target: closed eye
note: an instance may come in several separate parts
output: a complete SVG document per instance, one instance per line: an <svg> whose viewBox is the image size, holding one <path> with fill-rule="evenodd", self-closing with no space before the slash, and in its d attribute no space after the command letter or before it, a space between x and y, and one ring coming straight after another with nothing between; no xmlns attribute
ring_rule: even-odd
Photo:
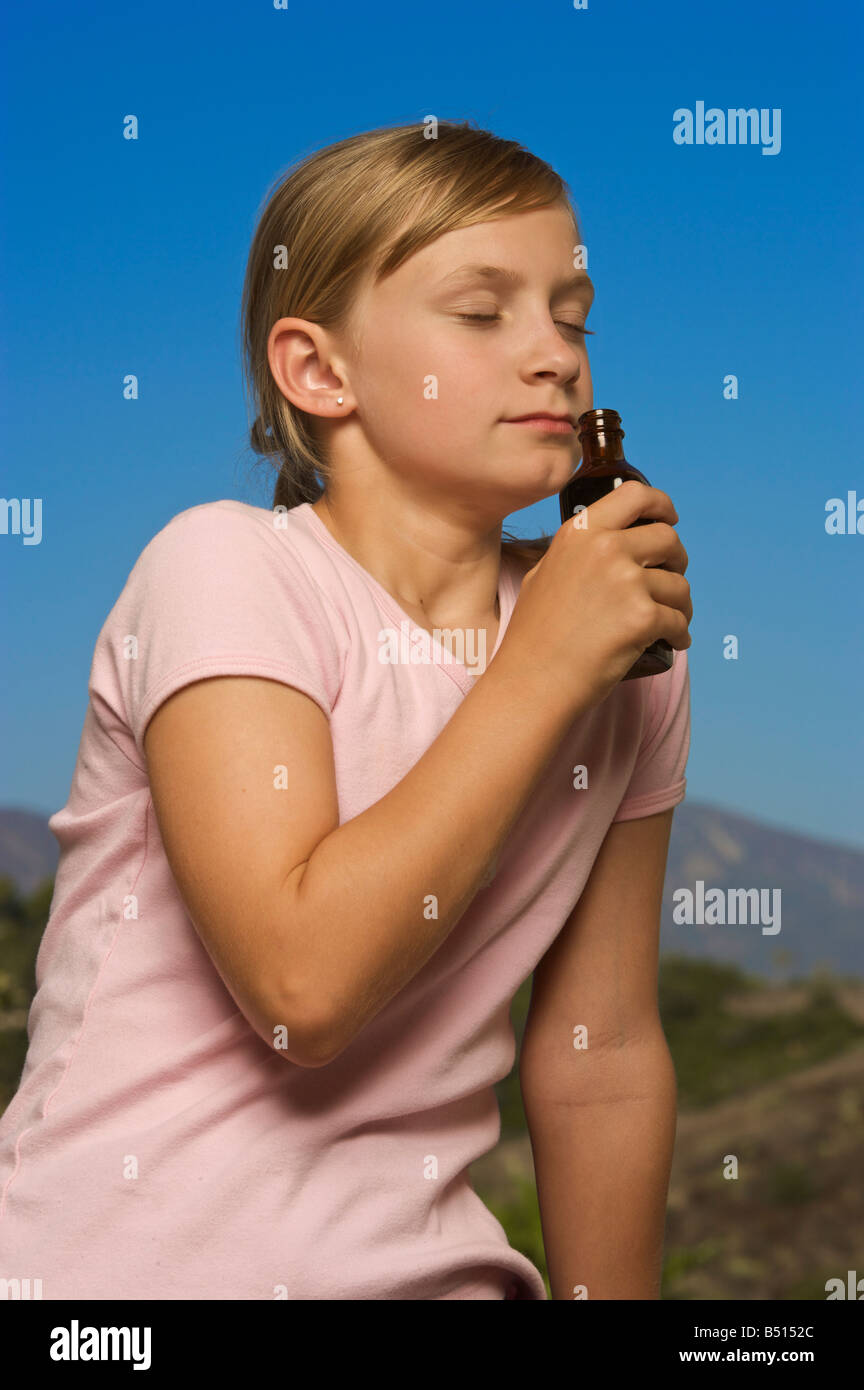
<svg viewBox="0 0 864 1390"><path fill-rule="evenodd" d="M459 313L458 317L465 321L490 323L500 320L501 316L497 314L486 315L478 314ZM560 327L577 333L581 335L594 335L594 331L577 324L566 321L555 321Z"/></svg>

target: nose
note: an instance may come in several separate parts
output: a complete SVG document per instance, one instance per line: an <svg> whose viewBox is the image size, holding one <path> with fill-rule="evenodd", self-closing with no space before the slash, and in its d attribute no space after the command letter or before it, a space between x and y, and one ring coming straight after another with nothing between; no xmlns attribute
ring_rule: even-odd
<svg viewBox="0 0 864 1390"><path fill-rule="evenodd" d="M535 378L552 379L561 384L578 381L583 368L583 354L578 350L576 345L565 342L555 326L550 323L547 332L538 335L534 342L534 349L526 354L527 377Z"/></svg>

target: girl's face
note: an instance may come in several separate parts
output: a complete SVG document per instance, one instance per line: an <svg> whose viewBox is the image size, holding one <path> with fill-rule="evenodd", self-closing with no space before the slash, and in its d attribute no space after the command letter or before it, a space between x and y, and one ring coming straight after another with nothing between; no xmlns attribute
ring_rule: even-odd
<svg viewBox="0 0 864 1390"><path fill-rule="evenodd" d="M585 270L574 269L575 228L567 211L554 207L514 215L449 232L413 255L388 277L361 290L352 312L353 343L340 339L350 399L354 406L334 453L335 467L380 463L396 484L426 504L443 499L487 523L494 524L505 516L563 488L581 458L576 431L548 432L510 420L534 413L569 414L574 421L594 403L584 328L594 289ZM363 442L350 433L362 429Z"/></svg>

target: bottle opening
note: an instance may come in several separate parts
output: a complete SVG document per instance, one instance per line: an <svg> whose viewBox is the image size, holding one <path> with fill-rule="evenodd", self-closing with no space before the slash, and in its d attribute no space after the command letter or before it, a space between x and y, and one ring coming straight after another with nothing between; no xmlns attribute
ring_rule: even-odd
<svg viewBox="0 0 864 1390"><path fill-rule="evenodd" d="M579 429L589 428L598 432L603 431L608 432L621 431L621 415L613 409L607 408L596 408L583 413L578 420Z"/></svg>
<svg viewBox="0 0 864 1390"><path fill-rule="evenodd" d="M605 460L624 460L622 443L625 433L621 427L621 417L618 412L609 408L595 408L582 414L578 420L579 437L582 448L583 465L588 465Z"/></svg>

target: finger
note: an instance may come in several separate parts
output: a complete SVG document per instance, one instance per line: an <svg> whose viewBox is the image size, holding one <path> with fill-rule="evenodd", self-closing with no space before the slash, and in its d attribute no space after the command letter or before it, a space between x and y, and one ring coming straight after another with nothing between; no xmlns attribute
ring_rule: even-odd
<svg viewBox="0 0 864 1390"><path fill-rule="evenodd" d="M643 525L633 525L621 535L621 542L635 561L647 567L658 566L683 574L689 562L689 557L677 534L668 522L656 522Z"/></svg>
<svg viewBox="0 0 864 1390"><path fill-rule="evenodd" d="M689 585L681 574L658 568L651 568L646 571L648 590L655 602L677 610L683 614L688 624L693 616L692 598Z"/></svg>
<svg viewBox="0 0 864 1390"><path fill-rule="evenodd" d="M654 639L661 637L668 641L673 648L684 651L692 645L692 636L689 631L687 620L682 612L677 608L658 604L657 609L658 616Z"/></svg>
<svg viewBox="0 0 864 1390"><path fill-rule="evenodd" d="M586 529L593 523L611 527L626 528L641 516L674 523L678 521L678 514L669 495L660 489L629 479L583 509L575 519L581 529ZM572 519L562 524L574 524Z"/></svg>

